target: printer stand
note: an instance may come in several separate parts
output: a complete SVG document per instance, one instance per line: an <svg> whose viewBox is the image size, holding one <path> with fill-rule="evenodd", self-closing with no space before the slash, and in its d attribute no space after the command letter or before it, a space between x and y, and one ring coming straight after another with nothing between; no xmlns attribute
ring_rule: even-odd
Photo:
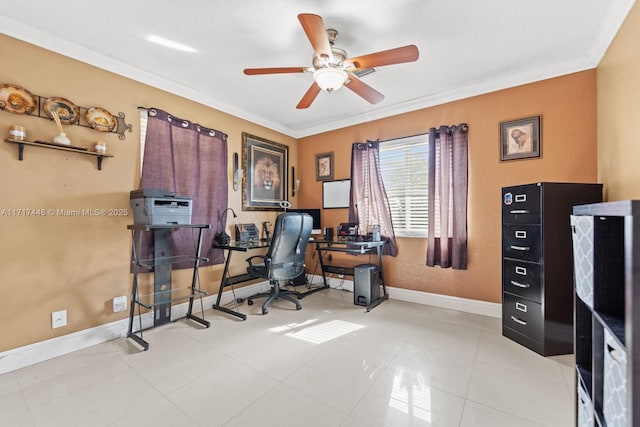
<svg viewBox="0 0 640 427"><path fill-rule="evenodd" d="M171 322L171 307L173 303L189 301L187 317L209 328L210 323L204 319L204 309L201 296L209 295L200 289L198 270L200 261L208 259L200 256L201 252L203 230L212 228L210 224L168 224L166 225L130 225L126 227L132 231L134 268L128 331L127 337L133 339L147 351L149 344L143 339L142 332L141 306L153 311L154 327ZM197 244L193 256L172 256L171 231L180 228L186 228L197 229ZM193 262L193 273L190 287L178 288L172 286L172 265L186 262ZM154 277L154 291L142 295L139 288L139 275L142 268L153 269ZM154 257L147 260L140 259L143 236L144 232L153 232L154 238ZM198 317L192 314L193 304L195 296L200 299L202 317ZM136 306L138 310L138 331L133 330Z"/></svg>

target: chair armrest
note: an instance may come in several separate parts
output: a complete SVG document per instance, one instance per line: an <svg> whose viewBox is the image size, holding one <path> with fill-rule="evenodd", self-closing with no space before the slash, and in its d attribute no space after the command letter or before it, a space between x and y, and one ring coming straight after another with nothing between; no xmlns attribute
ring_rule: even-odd
<svg viewBox="0 0 640 427"><path fill-rule="evenodd" d="M253 267L254 265L253 261L257 258L261 260L262 263L266 265L268 261L268 258L265 256L260 255L256 255L248 258L245 261L249 263L249 265Z"/></svg>

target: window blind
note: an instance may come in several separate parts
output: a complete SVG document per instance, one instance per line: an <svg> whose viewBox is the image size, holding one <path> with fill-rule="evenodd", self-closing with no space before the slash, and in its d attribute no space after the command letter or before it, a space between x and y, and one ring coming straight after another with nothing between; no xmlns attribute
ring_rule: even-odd
<svg viewBox="0 0 640 427"><path fill-rule="evenodd" d="M390 206L394 229L398 236L411 237L426 237L428 226L427 218L428 180L428 134L424 134L380 142L380 163L382 176Z"/></svg>

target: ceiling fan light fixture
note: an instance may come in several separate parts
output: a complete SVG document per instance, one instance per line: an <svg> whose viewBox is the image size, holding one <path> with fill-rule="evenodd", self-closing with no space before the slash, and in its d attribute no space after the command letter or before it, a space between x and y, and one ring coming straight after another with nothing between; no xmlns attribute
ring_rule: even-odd
<svg viewBox="0 0 640 427"><path fill-rule="evenodd" d="M316 69L313 74L314 80L319 87L323 90L330 92L338 89L343 86L347 79L348 75L346 71L338 68L330 68L324 68Z"/></svg>

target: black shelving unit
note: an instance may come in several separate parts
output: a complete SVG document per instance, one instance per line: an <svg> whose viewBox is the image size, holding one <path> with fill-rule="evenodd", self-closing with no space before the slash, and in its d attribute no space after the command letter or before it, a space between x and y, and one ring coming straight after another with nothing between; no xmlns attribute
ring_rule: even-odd
<svg viewBox="0 0 640 427"><path fill-rule="evenodd" d="M622 427L640 427L640 416L634 410L640 407L640 360L638 356L640 348L640 262L640 201L629 200L578 206L574 207L572 219L575 280L575 347L577 382L577 426Z"/></svg>

